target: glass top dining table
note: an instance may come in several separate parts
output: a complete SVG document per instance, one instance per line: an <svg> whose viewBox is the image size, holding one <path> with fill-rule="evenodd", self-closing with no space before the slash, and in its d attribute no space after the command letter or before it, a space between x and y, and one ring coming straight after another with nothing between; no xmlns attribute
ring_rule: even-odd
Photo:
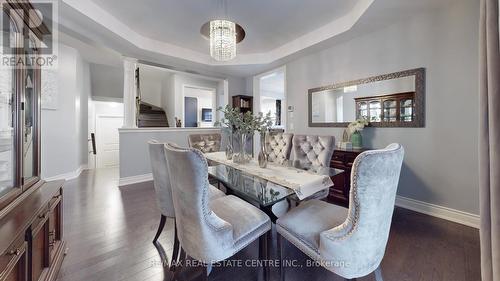
<svg viewBox="0 0 500 281"><path fill-rule="evenodd" d="M248 202L257 206L264 211L275 221L276 218L271 209L273 205L295 194L294 190L266 179L257 175L249 173L231 166L220 163L214 163L215 165L208 167L209 176L221 183L226 187L228 193L236 196ZM318 173L299 171L307 177L307 174L322 175L331 177L343 172L343 170L327 168ZM292 170L298 170L295 168L289 168Z"/></svg>

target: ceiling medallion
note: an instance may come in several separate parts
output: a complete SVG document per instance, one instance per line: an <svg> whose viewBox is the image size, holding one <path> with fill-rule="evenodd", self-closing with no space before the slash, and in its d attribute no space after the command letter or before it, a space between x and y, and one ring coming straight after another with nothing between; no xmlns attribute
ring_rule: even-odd
<svg viewBox="0 0 500 281"><path fill-rule="evenodd" d="M241 42L245 36L245 30L238 24L228 20L213 20L206 23L201 27L200 32L204 37L210 41L210 54L216 61L228 61L232 59L236 56L236 44Z"/></svg>

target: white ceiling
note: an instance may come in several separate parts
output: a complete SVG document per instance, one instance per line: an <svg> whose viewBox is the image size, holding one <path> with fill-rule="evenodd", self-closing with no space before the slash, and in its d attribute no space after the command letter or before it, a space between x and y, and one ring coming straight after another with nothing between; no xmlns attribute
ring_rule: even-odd
<svg viewBox="0 0 500 281"><path fill-rule="evenodd" d="M212 7L216 0L90 0L59 0L59 21L61 31L89 45L97 48L94 53L99 53L102 48L114 50L120 55L114 58L121 64L121 55L165 65L180 71L193 71L206 75L214 75L220 78L226 75L246 77L280 66L291 60L349 40L353 38L399 22L422 12L430 12L452 5L454 0L280 0L228 0L229 16L242 25L247 31L247 37L238 47L239 53L235 59L227 63L219 63L210 58L208 50L208 42L199 35L199 27L216 13Z"/></svg>
<svg viewBox="0 0 500 281"><path fill-rule="evenodd" d="M171 0L148 0L142 1L120 0L62 0L63 6L62 12L66 11L66 5L112 33L116 36L143 50L207 65L236 65L267 64L287 56L349 30L375 0L275 0L271 1L257 0L234 0L229 2L228 16L246 29L248 35L239 48L239 55L233 60L226 62L217 62L208 55L208 42L201 37L199 30L203 23L216 17L215 0L208 1L190 0L177 1Z"/></svg>
<svg viewBox="0 0 500 281"><path fill-rule="evenodd" d="M246 30L246 38L238 46L238 54L244 54L268 52L319 28L351 11L358 0L241 0L228 0L227 5L227 17L239 24ZM200 35L200 27L206 22L217 17L221 13L218 8L217 0L202 1L198 0L145 0L141 1L133 0L91 0L96 4L138 33L144 36L206 54L209 48L208 41Z"/></svg>

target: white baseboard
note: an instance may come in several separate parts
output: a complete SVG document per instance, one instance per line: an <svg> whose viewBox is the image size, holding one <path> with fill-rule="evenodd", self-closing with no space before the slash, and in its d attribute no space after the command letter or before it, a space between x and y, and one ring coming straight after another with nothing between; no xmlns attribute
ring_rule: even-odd
<svg viewBox="0 0 500 281"><path fill-rule="evenodd" d="M70 172L54 176L46 178L42 178L46 181L63 180L71 180L76 178L80 176L80 175L83 171L88 169L88 166L86 165L81 165L77 170Z"/></svg>
<svg viewBox="0 0 500 281"><path fill-rule="evenodd" d="M445 207L424 202L400 196L397 196L396 201L396 206L432 216L447 220L461 224L479 229L480 223L480 216L478 215L465 212Z"/></svg>
<svg viewBox="0 0 500 281"><path fill-rule="evenodd" d="M153 176L152 173L147 174L128 177L120 178L119 181L119 187L135 184L144 182L151 181L153 180Z"/></svg>

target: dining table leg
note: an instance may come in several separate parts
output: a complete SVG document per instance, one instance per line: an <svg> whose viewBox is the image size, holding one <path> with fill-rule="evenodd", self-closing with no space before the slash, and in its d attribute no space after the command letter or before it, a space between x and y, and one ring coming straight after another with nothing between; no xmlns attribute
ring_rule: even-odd
<svg viewBox="0 0 500 281"><path fill-rule="evenodd" d="M272 210L272 206L274 205L269 205L271 206L260 206L260 210L267 214L271 220L272 223L275 224L278 218L274 213Z"/></svg>

